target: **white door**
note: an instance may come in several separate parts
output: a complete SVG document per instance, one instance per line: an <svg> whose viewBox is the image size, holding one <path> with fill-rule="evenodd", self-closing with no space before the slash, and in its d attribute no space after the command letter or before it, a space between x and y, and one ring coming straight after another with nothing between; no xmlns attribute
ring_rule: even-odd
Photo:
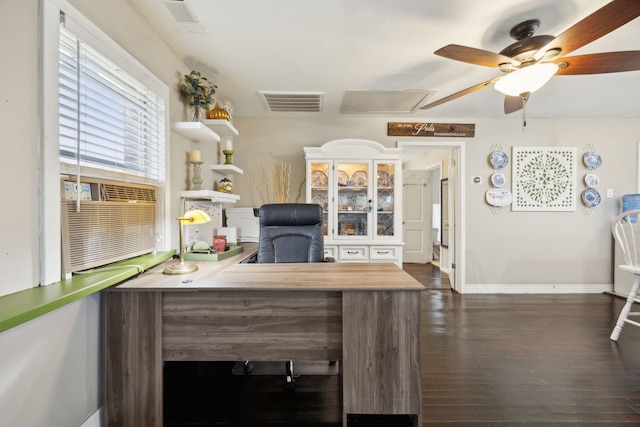
<svg viewBox="0 0 640 427"><path fill-rule="evenodd" d="M428 181L432 172L425 170L403 170L403 262L424 264L433 261L433 254L431 233L432 229L431 188Z"/></svg>
<svg viewBox="0 0 640 427"><path fill-rule="evenodd" d="M441 222L442 226L441 235L441 260L440 269L447 274L452 289L454 289L455 281L455 215L452 214L455 210L454 198L451 197L452 189L449 178L441 179L441 209L442 213Z"/></svg>

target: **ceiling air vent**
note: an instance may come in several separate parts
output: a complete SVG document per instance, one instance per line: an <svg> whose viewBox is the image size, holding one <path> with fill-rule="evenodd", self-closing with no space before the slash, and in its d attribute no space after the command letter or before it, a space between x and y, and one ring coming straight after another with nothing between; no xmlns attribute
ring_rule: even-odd
<svg viewBox="0 0 640 427"><path fill-rule="evenodd" d="M165 0L163 2L168 11L180 28L186 31L196 33L200 33L204 32L204 28L190 8L187 2L183 0Z"/></svg>
<svg viewBox="0 0 640 427"><path fill-rule="evenodd" d="M271 112L322 112L324 92L275 92L259 91L267 108Z"/></svg>

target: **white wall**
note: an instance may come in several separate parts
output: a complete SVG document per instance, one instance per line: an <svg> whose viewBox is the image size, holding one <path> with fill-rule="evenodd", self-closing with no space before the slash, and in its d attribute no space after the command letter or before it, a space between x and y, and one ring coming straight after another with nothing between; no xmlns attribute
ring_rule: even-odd
<svg viewBox="0 0 640 427"><path fill-rule="evenodd" d="M636 193L636 146L640 138L640 120L590 120L531 120L523 133L518 120L511 122L489 121L478 127L478 144L472 143L467 147L467 177L478 175L484 177L484 185L467 184L466 198L467 250L467 284L476 285L476 291L482 291L482 287L520 289L532 291L539 285L554 285L560 289L596 287L600 284L611 284L612 270L612 239L609 225L619 208L618 200L624 193ZM577 196L586 188L581 178L587 173L581 159L587 144L593 144L603 159L603 166L596 171L601 181L600 190L603 196L602 203L588 215L578 199L576 212L513 212L507 209L496 215L483 203L484 193L488 187L487 181L492 171L486 160L493 143L498 143L510 154L512 146L544 146L577 147ZM512 183L511 168L507 167L505 173L508 185ZM604 198L607 189L613 189L614 199Z"/></svg>
<svg viewBox="0 0 640 427"><path fill-rule="evenodd" d="M67 427L80 425L101 406L102 394L101 386L102 364L100 322L101 311L99 295L92 295L0 334L0 427L28 426Z"/></svg>
<svg viewBox="0 0 640 427"><path fill-rule="evenodd" d="M618 210L618 200L623 194L636 192L636 146L640 139L640 119L599 120L589 119L529 119L524 132L520 117L499 119L484 119L456 118L436 121L444 123L476 123L476 136L466 143L466 192L464 214L466 219L465 292L547 292L594 292L611 285L612 273L612 240L608 225ZM494 144L500 144L509 155L513 146L546 146L577 147L577 196L585 187L581 180L586 170L581 160L586 144L593 144L603 159L603 166L596 171L601 181L600 189L604 198L607 189L613 189L614 199L603 198L601 205L586 215L578 198L575 212L514 212L505 208L496 215L485 201L485 195L492 170L487 158ZM299 188L304 178L304 146L317 146L329 140L341 138L362 138L376 140L389 147L395 146L398 138L386 136L387 121L424 121L409 117L343 117L301 119L236 118L234 122L240 133L235 144L234 162L245 170L244 175L236 177L236 190L241 196L240 206L258 206L264 202L262 172L269 165L266 159L273 158L288 160L293 164L292 188ZM483 176L483 184L470 184L471 176ZM510 187L512 181L510 164L504 172Z"/></svg>
<svg viewBox="0 0 640 427"><path fill-rule="evenodd" d="M0 28L0 49L3 59L0 69L0 124L3 154L0 158L0 185L4 209L0 209L0 267L3 276L0 282L0 295L6 294L37 285L39 280L38 261L39 257L38 240L38 153L36 144L38 132L38 86L37 55L38 35L37 31L38 11L36 0L16 2L4 1L0 4L4 21ZM12 224L16 219L15 209L19 209L20 225Z"/></svg>
<svg viewBox="0 0 640 427"><path fill-rule="evenodd" d="M0 333L0 427L31 426L64 427L79 426L102 406L102 356L100 322L100 294L80 300L16 327ZM31 288L39 284L38 111L39 84L38 75L38 11L41 2L51 7L58 0L32 0L10 1L1 0L0 9L4 21L0 28L0 50L4 59L0 68L0 131L3 154L0 158L0 186L5 208L0 210L0 296ZM113 0L104 2L73 0L72 4L127 50L171 88L170 116L173 121L184 120L187 116L183 103L178 99L177 84L188 69L130 5L127 0ZM169 187L173 195L182 190L187 179L187 156L194 144L172 134L170 158L172 164ZM170 217L178 217L179 197L171 197ZM170 239L176 248L177 236L163 236ZM177 233L177 227L171 227L172 233Z"/></svg>

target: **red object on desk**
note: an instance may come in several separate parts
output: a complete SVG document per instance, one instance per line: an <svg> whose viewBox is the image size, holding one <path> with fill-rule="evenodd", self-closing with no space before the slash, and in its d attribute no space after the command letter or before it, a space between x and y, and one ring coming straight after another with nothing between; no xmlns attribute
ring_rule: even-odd
<svg viewBox="0 0 640 427"><path fill-rule="evenodd" d="M221 253L225 251L226 249L226 236L224 235L215 235L214 238L213 243L213 247L216 253Z"/></svg>

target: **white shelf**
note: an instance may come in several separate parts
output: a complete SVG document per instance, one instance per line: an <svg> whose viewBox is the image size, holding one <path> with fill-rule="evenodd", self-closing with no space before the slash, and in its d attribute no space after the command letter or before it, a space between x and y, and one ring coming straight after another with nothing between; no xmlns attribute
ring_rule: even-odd
<svg viewBox="0 0 640 427"><path fill-rule="evenodd" d="M206 119L202 122L211 129L217 134L221 136L238 136L239 134L238 130L232 125L230 121L222 119Z"/></svg>
<svg viewBox="0 0 640 427"><path fill-rule="evenodd" d="M212 171L217 172L223 174L235 173L239 174L243 174L243 170L236 166L231 164L219 164L215 165L211 165L210 168Z"/></svg>
<svg viewBox="0 0 640 427"><path fill-rule="evenodd" d="M210 190L191 190L187 191L181 191L180 193L181 197L189 199L209 200L213 202L234 203L241 198L239 195L231 194Z"/></svg>
<svg viewBox="0 0 640 427"><path fill-rule="evenodd" d="M175 131L193 141L200 142L212 141L216 142L220 141L220 137L218 133L214 132L212 129L201 122L173 122L172 127Z"/></svg>

